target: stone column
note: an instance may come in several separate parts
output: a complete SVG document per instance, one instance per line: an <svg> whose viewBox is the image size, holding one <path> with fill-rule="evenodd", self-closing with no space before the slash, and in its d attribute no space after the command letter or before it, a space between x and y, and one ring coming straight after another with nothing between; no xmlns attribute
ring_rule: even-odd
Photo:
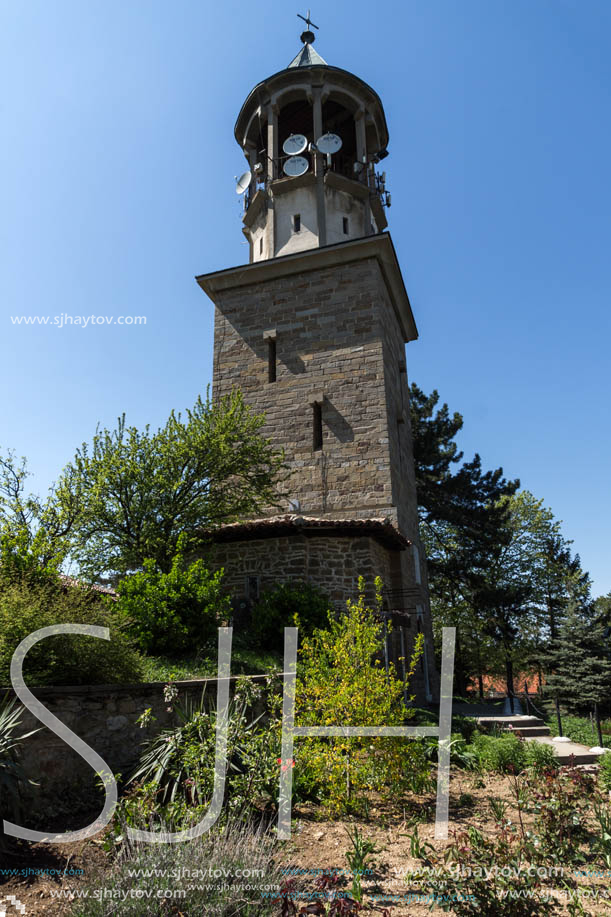
<svg viewBox="0 0 611 917"><path fill-rule="evenodd" d="M324 179L323 157L319 153L315 153L316 191L317 213L319 246L323 246L327 244L327 240ZM323 134L322 113L321 87L313 87L313 118L314 142Z"/></svg>

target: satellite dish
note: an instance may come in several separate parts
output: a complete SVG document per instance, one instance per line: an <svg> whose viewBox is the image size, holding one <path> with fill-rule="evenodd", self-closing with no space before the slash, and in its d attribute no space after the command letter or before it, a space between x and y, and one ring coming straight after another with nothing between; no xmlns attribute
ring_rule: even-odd
<svg viewBox="0 0 611 917"><path fill-rule="evenodd" d="M301 134L292 134L283 142L283 149L284 153L291 156L303 153L308 144L307 138Z"/></svg>
<svg viewBox="0 0 611 917"><path fill-rule="evenodd" d="M316 142L316 146L319 152L323 154L331 154L336 153L342 148L342 141L339 135L328 132L320 137Z"/></svg>
<svg viewBox="0 0 611 917"><path fill-rule="evenodd" d="M302 156L292 156L285 161L283 168L286 175L292 177L297 177L303 175L308 171L309 167L308 159Z"/></svg>
<svg viewBox="0 0 611 917"><path fill-rule="evenodd" d="M248 188L250 184L252 179L252 175L250 171L246 171L237 179L236 190L236 194L243 194Z"/></svg>

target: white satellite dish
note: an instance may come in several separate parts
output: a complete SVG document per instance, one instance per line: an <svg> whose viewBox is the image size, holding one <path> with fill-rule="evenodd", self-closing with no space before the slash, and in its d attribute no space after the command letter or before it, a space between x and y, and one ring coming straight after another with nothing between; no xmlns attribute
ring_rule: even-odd
<svg viewBox="0 0 611 917"><path fill-rule="evenodd" d="M248 188L252 180L252 175L250 171L246 171L237 179L236 190L236 194L243 194Z"/></svg>
<svg viewBox="0 0 611 917"><path fill-rule="evenodd" d="M286 175L292 177L297 177L303 175L308 171L309 167L308 159L302 156L292 156L285 161L283 168Z"/></svg>
<svg viewBox="0 0 611 917"><path fill-rule="evenodd" d="M307 138L301 134L292 134L283 142L283 149L284 153L291 156L303 153L308 144Z"/></svg>
<svg viewBox="0 0 611 917"><path fill-rule="evenodd" d="M318 151L323 154L331 154L336 153L342 148L342 140L338 135L328 132L320 137L316 142L316 146Z"/></svg>

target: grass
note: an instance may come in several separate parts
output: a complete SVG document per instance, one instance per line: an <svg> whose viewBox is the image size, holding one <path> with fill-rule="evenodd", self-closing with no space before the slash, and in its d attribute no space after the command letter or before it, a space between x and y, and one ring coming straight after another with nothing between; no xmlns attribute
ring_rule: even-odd
<svg viewBox="0 0 611 917"><path fill-rule="evenodd" d="M187 657L147 656L143 658L143 680L149 682L164 682L212 677L217 676L217 660L215 652L213 656L204 656L197 654ZM232 650L231 665L231 675L248 674L264 674L284 671L282 658L273 653L249 648L236 641Z"/></svg>

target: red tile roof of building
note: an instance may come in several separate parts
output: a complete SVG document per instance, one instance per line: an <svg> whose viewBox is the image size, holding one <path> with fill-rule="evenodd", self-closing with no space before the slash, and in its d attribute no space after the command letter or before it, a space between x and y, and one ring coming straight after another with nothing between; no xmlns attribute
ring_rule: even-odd
<svg viewBox="0 0 611 917"><path fill-rule="evenodd" d="M289 536L293 535L322 536L326 534L373 537L386 546L401 550L412 544L388 518L340 519L313 517L294 514L286 514L263 518L241 521L222 525L210 534L215 541L234 541L250 539Z"/></svg>

